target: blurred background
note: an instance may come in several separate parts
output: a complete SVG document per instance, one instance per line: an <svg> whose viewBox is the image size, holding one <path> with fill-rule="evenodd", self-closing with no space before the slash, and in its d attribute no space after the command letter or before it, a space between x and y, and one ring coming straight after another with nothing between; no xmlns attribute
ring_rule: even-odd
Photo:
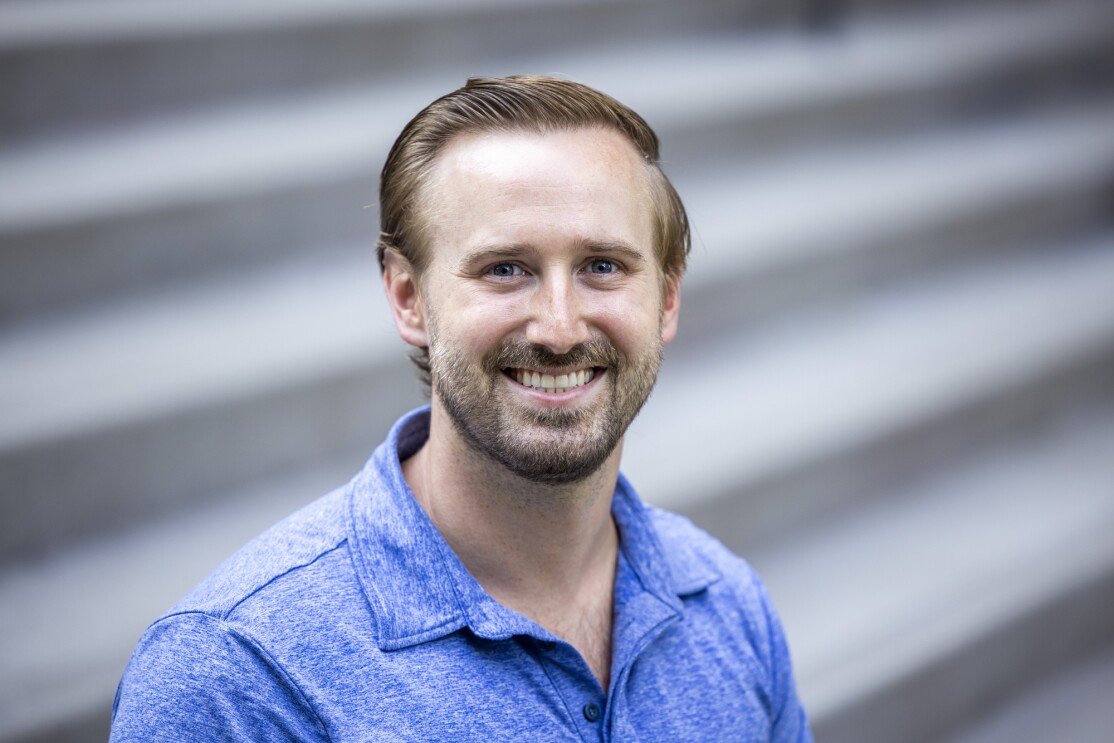
<svg viewBox="0 0 1114 743"><path fill-rule="evenodd" d="M103 741L115 684L142 629L236 548L275 520L349 479L399 416L423 399L386 311L374 258L378 169L395 134L426 103L475 75L533 72L565 75L611 93L643 114L662 137L667 168L691 212L696 243L684 289L682 326L653 399L628 436L624 468L648 501L683 512L749 559L764 576L787 625L800 687L820 742L974 743L1114 740L1114 12L1110 2L929 2L925 0L317 0L0 0L0 741Z"/></svg>

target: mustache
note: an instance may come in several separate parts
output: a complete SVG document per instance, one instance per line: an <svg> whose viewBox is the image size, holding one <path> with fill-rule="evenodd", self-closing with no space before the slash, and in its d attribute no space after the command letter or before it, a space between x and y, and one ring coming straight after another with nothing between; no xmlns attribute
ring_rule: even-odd
<svg viewBox="0 0 1114 743"><path fill-rule="evenodd" d="M487 372L493 374L508 368L533 368L552 367L575 368L600 367L614 368L623 364L623 356L612 344L602 339L593 340L578 344L562 354L555 353L543 346L522 341L507 340L486 355L484 361L484 367Z"/></svg>

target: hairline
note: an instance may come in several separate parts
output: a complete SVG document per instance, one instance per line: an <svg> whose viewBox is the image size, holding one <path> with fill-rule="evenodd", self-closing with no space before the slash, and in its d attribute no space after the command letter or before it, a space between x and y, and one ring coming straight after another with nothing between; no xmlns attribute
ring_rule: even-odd
<svg viewBox="0 0 1114 743"><path fill-rule="evenodd" d="M629 149L634 158L640 163L645 174L640 191L646 200L652 241L653 263L658 269L661 287L663 292L670 280L678 280L683 273L683 265L673 272L666 268L667 253L662 235L658 234L658 223L666 219L666 194L662 191L667 187L668 179L659 164L647 159L631 136L620 127L603 122L570 123L537 121L491 124L478 123L460 130L439 145L415 176L416 187L412 199L413 251L416 261L410 261L395 248L390 249L407 262L416 279L420 280L432 257L430 234L437 218L430 214L430 190L434 174L448 150L466 140L487 136L531 134L545 136L564 132L597 131L614 133Z"/></svg>

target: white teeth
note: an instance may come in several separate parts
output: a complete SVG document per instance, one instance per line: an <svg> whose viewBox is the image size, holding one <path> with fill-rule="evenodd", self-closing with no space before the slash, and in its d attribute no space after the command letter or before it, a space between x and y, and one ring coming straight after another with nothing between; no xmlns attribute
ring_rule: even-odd
<svg viewBox="0 0 1114 743"><path fill-rule="evenodd" d="M591 381L594 376L594 371L590 369L557 375L545 374L523 369L516 369L513 376L519 384L549 392L563 392L583 385Z"/></svg>

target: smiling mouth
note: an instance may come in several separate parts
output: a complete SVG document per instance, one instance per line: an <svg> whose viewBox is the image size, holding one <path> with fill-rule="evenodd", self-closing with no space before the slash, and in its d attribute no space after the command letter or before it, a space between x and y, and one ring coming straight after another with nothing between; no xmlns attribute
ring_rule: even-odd
<svg viewBox="0 0 1114 743"><path fill-rule="evenodd" d="M587 384L593 379L597 372L597 368L586 368L556 375L522 368L514 368L503 370L507 375L523 386L539 390L544 392L557 393L564 392Z"/></svg>

